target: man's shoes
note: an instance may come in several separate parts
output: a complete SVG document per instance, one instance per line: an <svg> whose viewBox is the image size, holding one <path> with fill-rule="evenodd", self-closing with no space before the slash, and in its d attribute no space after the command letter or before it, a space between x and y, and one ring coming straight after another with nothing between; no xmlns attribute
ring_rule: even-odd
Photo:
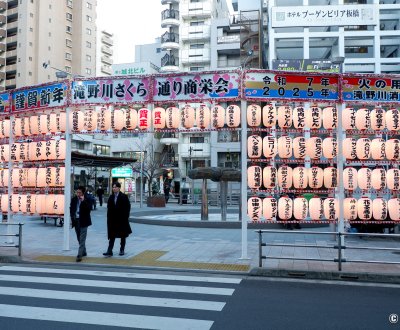
<svg viewBox="0 0 400 330"><path fill-rule="evenodd" d="M81 262L82 261L82 257L81 256L77 256L76 261L77 262Z"/></svg>
<svg viewBox="0 0 400 330"><path fill-rule="evenodd" d="M109 257L113 256L113 253L112 252L108 252L108 251L102 254L104 255L102 256Z"/></svg>
<svg viewBox="0 0 400 330"><path fill-rule="evenodd" d="M119 255L119 256L123 256L125 254L123 250L120 250Z"/></svg>

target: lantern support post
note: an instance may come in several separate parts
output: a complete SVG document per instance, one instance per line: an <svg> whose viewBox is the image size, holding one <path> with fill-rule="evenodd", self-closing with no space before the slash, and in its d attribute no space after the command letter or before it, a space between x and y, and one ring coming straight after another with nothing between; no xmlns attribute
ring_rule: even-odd
<svg viewBox="0 0 400 330"><path fill-rule="evenodd" d="M9 148L9 152L8 169L9 173L8 178L8 194L7 217L7 224L8 222L7 231L7 239L5 243L8 244L13 244L14 242L12 234L13 234L12 224L13 222L13 217L11 205L12 187L12 171L13 163L11 157L11 153L12 145L14 142L14 133L13 126L15 118L15 116L11 114L10 119L10 125Z"/></svg>
<svg viewBox="0 0 400 330"><path fill-rule="evenodd" d="M64 180L65 184L64 191L64 211L63 244L63 251L70 251L70 220L69 203L71 196L71 163L72 165L71 156L71 140L72 135L70 131L70 124L69 117L70 119L71 108L67 106L66 111L66 126L65 139L66 143L65 164L65 176Z"/></svg>
<svg viewBox="0 0 400 330"><path fill-rule="evenodd" d="M343 172L344 165L343 158L343 140L342 117L342 112L345 106L343 103L337 105L340 110L338 113L337 137L338 149L337 156L338 154L337 164L338 182L336 194L338 203L338 224L337 231L344 233L344 195ZM339 237L342 246L344 246L344 234Z"/></svg>
<svg viewBox="0 0 400 330"><path fill-rule="evenodd" d="M247 232L247 116L246 112L247 106L247 101L241 99L241 139L240 143L241 149L241 208L241 240L242 238L241 246L242 250L241 259L249 259L247 252L248 247Z"/></svg>
<svg viewBox="0 0 400 330"><path fill-rule="evenodd" d="M143 206L143 134L141 133L139 133L140 145L140 208L144 207Z"/></svg>

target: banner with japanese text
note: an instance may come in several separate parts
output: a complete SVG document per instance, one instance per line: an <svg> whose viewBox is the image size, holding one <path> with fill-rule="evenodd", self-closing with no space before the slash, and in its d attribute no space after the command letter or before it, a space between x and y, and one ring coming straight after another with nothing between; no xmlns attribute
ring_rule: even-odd
<svg viewBox="0 0 400 330"><path fill-rule="evenodd" d="M352 102L350 101L359 102L390 102L388 103L400 102L400 76L376 75L343 75L342 92L343 102Z"/></svg>
<svg viewBox="0 0 400 330"><path fill-rule="evenodd" d="M154 102L171 101L187 101L200 102L212 99L222 100L237 99L239 95L240 78L238 72L205 72L207 73L189 74L182 74L163 76L155 76L153 96Z"/></svg>
<svg viewBox="0 0 400 330"><path fill-rule="evenodd" d="M10 104L9 97L10 97L9 93L1 93L0 96L0 113L2 113L9 112L10 108Z"/></svg>
<svg viewBox="0 0 400 330"><path fill-rule="evenodd" d="M105 104L112 103L121 104L150 102L150 77L144 77L120 79L114 79L106 77L108 79L86 80L75 80L72 84L72 93L71 97L73 105L86 104Z"/></svg>
<svg viewBox="0 0 400 330"><path fill-rule="evenodd" d="M67 84L62 82L63 83L58 83L46 85L35 86L27 88L16 90L12 92L12 112L16 112L27 111L40 108L46 108L61 107L66 106L67 102Z"/></svg>
<svg viewBox="0 0 400 330"><path fill-rule="evenodd" d="M261 71L249 71L245 73L244 84L244 97L249 100L253 99L258 101L271 99L286 99L296 101L308 101L312 100L325 101L338 101L339 97L338 90L338 75L328 74L324 74L283 72Z"/></svg>

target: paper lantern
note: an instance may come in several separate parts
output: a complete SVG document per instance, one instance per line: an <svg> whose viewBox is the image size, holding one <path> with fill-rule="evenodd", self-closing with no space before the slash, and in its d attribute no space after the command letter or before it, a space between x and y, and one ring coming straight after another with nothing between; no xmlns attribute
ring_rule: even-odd
<svg viewBox="0 0 400 330"><path fill-rule="evenodd" d="M323 170L323 178L324 186L329 189L336 188L338 185L338 175L337 168L331 166L324 169Z"/></svg>
<svg viewBox="0 0 400 330"><path fill-rule="evenodd" d="M60 199L55 197L57 197L57 195L48 194L46 200L46 214L52 215L55 214L59 214L60 212L59 207L60 209L61 205L59 205L60 201ZM62 207L63 209L63 204Z"/></svg>
<svg viewBox="0 0 400 330"><path fill-rule="evenodd" d="M39 116L35 115L29 117L29 130L32 135L36 135L40 134L41 131L40 127L40 123Z"/></svg>
<svg viewBox="0 0 400 330"><path fill-rule="evenodd" d="M58 112L56 113L51 113L50 116L50 132L52 133L65 132L66 130L66 113L64 112Z"/></svg>
<svg viewBox="0 0 400 330"><path fill-rule="evenodd" d="M51 181L52 178L51 173L51 168L38 168L37 171L37 187L39 188L43 188L51 186L53 186L53 185Z"/></svg>
<svg viewBox="0 0 400 330"><path fill-rule="evenodd" d="M36 213L36 195L34 195L28 194L26 197L26 204L25 213L29 214L33 214Z"/></svg>
<svg viewBox="0 0 400 330"><path fill-rule="evenodd" d="M334 198L326 198L324 201L324 215L326 219L332 221L337 219L338 217L338 203L336 199Z"/></svg>
<svg viewBox="0 0 400 330"><path fill-rule="evenodd" d="M26 177L27 175L26 186L29 187L36 187L37 185L37 168L29 168L27 169L26 170Z"/></svg>
<svg viewBox="0 0 400 330"><path fill-rule="evenodd" d="M291 167L284 165L285 166L281 166L278 170L278 185L283 189L288 189L292 186L293 178L293 170Z"/></svg>
<svg viewBox="0 0 400 330"><path fill-rule="evenodd" d="M288 128L292 126L292 107L288 106L279 106L277 111L278 123L279 127L282 128Z"/></svg>
<svg viewBox="0 0 400 330"><path fill-rule="evenodd" d="M22 117L20 118L15 118L14 123L14 135L17 137L27 136L31 135L29 129L29 117Z"/></svg>
<svg viewBox="0 0 400 330"><path fill-rule="evenodd" d="M165 109L160 107L156 107L152 112L153 128L156 129L161 129L165 128L166 117L166 113Z"/></svg>
<svg viewBox="0 0 400 330"><path fill-rule="evenodd" d="M180 118L179 109L175 107L168 107L165 112L165 122L166 128L173 129L178 129L180 124Z"/></svg>
<svg viewBox="0 0 400 330"><path fill-rule="evenodd" d="M308 183L311 189L318 189L322 187L323 183L324 172L323 169L315 166L314 166L309 169L308 170Z"/></svg>
<svg viewBox="0 0 400 330"><path fill-rule="evenodd" d="M84 114L83 112L76 109L70 113L70 127L71 131L75 132L79 132L84 130Z"/></svg>
<svg viewBox="0 0 400 330"><path fill-rule="evenodd" d="M46 202L47 196L48 195L40 194L38 195L36 195L36 213L41 214L46 214L47 208Z"/></svg>
<svg viewBox="0 0 400 330"><path fill-rule="evenodd" d="M292 218L293 210L293 203L292 199L287 196L282 196L284 197L280 197L278 201L278 217L283 220L288 220Z"/></svg>
<svg viewBox="0 0 400 330"><path fill-rule="evenodd" d="M280 158L288 158L292 157L292 148L293 150L292 143L292 138L288 136L280 136L282 137L278 138L278 154Z"/></svg>
<svg viewBox="0 0 400 330"><path fill-rule="evenodd" d="M371 185L373 189L377 190L381 190L386 188L386 172L384 168L376 168L371 171Z"/></svg>
<svg viewBox="0 0 400 330"><path fill-rule="evenodd" d="M32 161L36 161L40 160L45 159L45 153L46 155L45 148L45 141L39 141L37 142L33 142L29 143L29 152L28 150L29 156L29 160Z"/></svg>
<svg viewBox="0 0 400 330"><path fill-rule="evenodd" d="M239 106L235 105L231 105L227 107L226 112L226 123L228 127L233 127L231 128L239 127L240 125L241 118L241 114Z"/></svg>
<svg viewBox="0 0 400 330"><path fill-rule="evenodd" d="M366 197L361 197L357 202L357 208L358 218L362 220L370 220L372 217L372 201L370 198Z"/></svg>
<svg viewBox="0 0 400 330"><path fill-rule="evenodd" d="M264 167L262 176L263 180L263 186L267 189L275 188L277 179L277 170L275 167L271 166L267 166L265 167Z"/></svg>
<svg viewBox="0 0 400 330"><path fill-rule="evenodd" d="M111 129L111 110L110 108L102 107L98 110L97 115L97 129L101 131L107 131Z"/></svg>
<svg viewBox="0 0 400 330"><path fill-rule="evenodd" d="M50 133L50 114L43 114L39 116L39 122L40 122L39 126L40 130L40 134L46 134Z"/></svg>
<svg viewBox="0 0 400 330"><path fill-rule="evenodd" d="M294 138L292 143L293 147L293 156L298 159L303 159L305 158L307 154L306 143L306 138L302 136L300 136Z"/></svg>
<svg viewBox="0 0 400 330"><path fill-rule="evenodd" d="M386 115L384 110L381 108L376 108L372 110L370 115L371 123L371 129L376 131L380 131L385 129L386 124L385 115Z"/></svg>
<svg viewBox="0 0 400 330"><path fill-rule="evenodd" d="M269 158L273 158L276 156L277 152L277 145L278 143L276 138L272 136L265 136L262 141L263 153L264 157Z"/></svg>
<svg viewBox="0 0 400 330"><path fill-rule="evenodd" d="M64 207L65 199L63 195L55 195L54 194L52 210L53 208L53 213L57 215L64 215Z"/></svg>
<svg viewBox="0 0 400 330"><path fill-rule="evenodd" d="M308 156L312 159L320 159L322 155L322 139L319 137L312 137L308 139L307 138L306 144L307 156Z"/></svg>
<svg viewBox="0 0 400 330"><path fill-rule="evenodd" d="M352 197L348 197L343 200L343 218L350 221L358 219L357 218L357 201L356 199Z"/></svg>
<svg viewBox="0 0 400 330"><path fill-rule="evenodd" d="M393 190L399 190L400 188L400 170L398 169L388 169L386 175L387 185L388 189Z"/></svg>
<svg viewBox="0 0 400 330"><path fill-rule="evenodd" d="M125 128L128 130L132 130L136 129L138 122L138 115L136 109L130 108L129 108L125 110ZM179 112L178 114L178 123L179 121Z"/></svg>
<svg viewBox="0 0 400 330"><path fill-rule="evenodd" d="M277 116L276 109L272 104L268 104L263 107L262 112L263 125L267 128L270 128L275 127L277 119Z"/></svg>
<svg viewBox="0 0 400 330"><path fill-rule="evenodd" d="M262 213L262 202L261 198L254 196L255 197L250 197L248 201L248 215L251 220L255 221L259 221L261 217Z"/></svg>
<svg viewBox="0 0 400 330"><path fill-rule="evenodd" d="M225 109L222 107L218 105L217 106L213 106L211 109L211 126L214 128L220 128L224 127L225 123Z"/></svg>
<svg viewBox="0 0 400 330"><path fill-rule="evenodd" d="M2 119L4 120L0 120L0 138L5 138L10 136L10 131L11 129L10 124L10 120L8 119Z"/></svg>
<svg viewBox="0 0 400 330"><path fill-rule="evenodd" d="M371 156L371 140L368 138L361 138L357 140L356 145L356 154L358 159L363 160L369 159Z"/></svg>
<svg viewBox="0 0 400 330"><path fill-rule="evenodd" d="M4 187L8 187L9 175L9 171L8 169L5 169L1 170L1 186Z"/></svg>
<svg viewBox="0 0 400 330"><path fill-rule="evenodd" d="M18 197L18 212L21 213L26 213L27 199L27 195L19 194Z"/></svg>
<svg viewBox="0 0 400 330"><path fill-rule="evenodd" d="M193 108L188 105L186 105L182 108L181 113L181 124L184 128L189 129L193 127L194 126L195 118L195 112Z"/></svg>
<svg viewBox="0 0 400 330"><path fill-rule="evenodd" d="M345 108L342 113L342 125L343 129L348 130L352 130L356 129L356 110L353 108L348 107L350 108Z"/></svg>
<svg viewBox="0 0 400 330"><path fill-rule="evenodd" d="M317 129L321 128L322 124L322 112L321 108L314 106L306 110L306 126L310 128L311 129Z"/></svg>
<svg viewBox="0 0 400 330"><path fill-rule="evenodd" d="M111 128L115 131L120 131L124 129L125 127L125 119L124 110L120 109L114 109L111 116Z"/></svg>
<svg viewBox="0 0 400 330"><path fill-rule="evenodd" d="M260 166L249 166L247 170L248 184L249 188L254 189L258 189L261 187L262 183L262 170Z"/></svg>
<svg viewBox="0 0 400 330"><path fill-rule="evenodd" d="M386 156L388 160L400 160L400 140L398 139L390 139L386 141L385 146L385 150Z"/></svg>
<svg viewBox="0 0 400 330"><path fill-rule="evenodd" d="M272 197L269 196L269 197L264 198L262 202L263 217L267 220L271 220L277 216L278 203L276 199Z"/></svg>
<svg viewBox="0 0 400 330"><path fill-rule="evenodd" d="M375 220L386 220L388 212L388 205L387 201L382 198L378 197L372 201L372 216L374 219Z"/></svg>
<svg viewBox="0 0 400 330"><path fill-rule="evenodd" d="M15 213L23 212L22 211L22 207L23 199L22 195L18 194L12 194L11 197L11 211ZM24 206L26 205L26 197L25 199Z"/></svg>
<svg viewBox="0 0 400 330"><path fill-rule="evenodd" d="M196 109L196 123L197 127L202 128L200 129L205 129L209 128L210 124L210 117L211 119L210 109L204 104L200 104L199 108Z"/></svg>
<svg viewBox="0 0 400 330"><path fill-rule="evenodd" d="M297 129L302 129L305 127L306 123L306 109L305 111L304 107L295 107L293 110L293 126Z"/></svg>
<svg viewBox="0 0 400 330"><path fill-rule="evenodd" d="M10 147L10 155L11 161L16 162L20 161L19 160L19 143L12 143Z"/></svg>
<svg viewBox="0 0 400 330"><path fill-rule="evenodd" d="M6 145L0 145L0 158L1 162L7 162L9 161L10 153L10 149L8 144Z"/></svg>
<svg viewBox="0 0 400 330"><path fill-rule="evenodd" d="M343 155L345 158L346 159L354 159L357 157L356 148L357 140L354 138L345 138L343 141Z"/></svg>
<svg viewBox="0 0 400 330"><path fill-rule="evenodd" d="M322 220L324 212L324 200L318 197L312 197L309 201L309 211L310 219L316 221Z"/></svg>
<svg viewBox="0 0 400 330"><path fill-rule="evenodd" d="M248 157L251 158L260 158L262 154L263 149L262 144L262 140L261 136L256 135L252 135L248 137Z"/></svg>
<svg viewBox="0 0 400 330"><path fill-rule="evenodd" d="M293 200L293 214L294 218L298 220L302 220L306 219L308 212L308 203L306 198L302 197L298 197Z"/></svg>
<svg viewBox="0 0 400 330"><path fill-rule="evenodd" d="M338 145L337 144L337 139L332 137L328 137L323 140L322 144L323 156L328 159L332 159L336 158L337 154Z"/></svg>
<svg viewBox="0 0 400 330"><path fill-rule="evenodd" d="M12 185L14 188L27 186L26 185L26 171L22 168L13 168L12 171Z"/></svg>
<svg viewBox="0 0 400 330"><path fill-rule="evenodd" d="M52 186L57 187L63 187L65 182L65 167L51 167L51 182Z"/></svg>
<svg viewBox="0 0 400 330"><path fill-rule="evenodd" d="M355 190L357 187L358 177L358 173L356 169L352 167L348 167L343 170L343 183L344 189L351 190Z"/></svg>
<svg viewBox="0 0 400 330"><path fill-rule="evenodd" d="M322 113L323 121L323 127L328 130L336 129L337 128L338 118L338 112L336 107L329 106L329 107L324 108Z"/></svg>
<svg viewBox="0 0 400 330"><path fill-rule="evenodd" d="M64 160L66 157L66 140L58 139L56 140L52 140L51 143L51 158L49 159L56 160Z"/></svg>
<svg viewBox="0 0 400 330"><path fill-rule="evenodd" d="M259 127L261 124L261 108L259 105L255 104L252 104L247 107L247 123L249 127Z"/></svg>
<svg viewBox="0 0 400 330"><path fill-rule="evenodd" d="M387 129L390 131L398 131L400 128L400 121L399 123L400 118L400 114L398 109L391 109L386 112L386 116L385 117Z"/></svg>
<svg viewBox="0 0 400 330"><path fill-rule="evenodd" d="M386 153L385 148L386 148L385 144L385 140L382 138L376 138L371 141L371 155L372 159L377 160L381 160L385 159L386 155Z"/></svg>
<svg viewBox="0 0 400 330"><path fill-rule="evenodd" d="M371 118L370 114L371 112L369 109L365 108L361 108L356 111L356 122L355 124L357 129L360 130L367 130L370 128L371 124Z"/></svg>
<svg viewBox="0 0 400 330"><path fill-rule="evenodd" d="M400 198L391 198L393 199L389 199L387 204L388 206L388 211L390 219L390 220L395 221L399 221L400 219Z"/></svg>
<svg viewBox="0 0 400 330"><path fill-rule="evenodd" d="M371 169L364 167L358 170L357 179L358 187L363 190L369 190L371 189L372 177L371 178L372 173Z"/></svg>
<svg viewBox="0 0 400 330"><path fill-rule="evenodd" d="M97 129L97 124L98 120L97 119L97 112L91 108L87 109L83 112L83 130L90 132L91 132ZM123 114L122 110L115 110L113 115L112 118L113 127L117 125L121 126L121 124L123 129ZM118 116L119 116L117 120L116 121L115 111L117 111Z"/></svg>
<svg viewBox="0 0 400 330"><path fill-rule="evenodd" d="M299 167L294 168L292 173L293 181L293 185L295 189L306 189L308 184L308 176L307 169L303 166L297 166Z"/></svg>
<svg viewBox="0 0 400 330"><path fill-rule="evenodd" d="M3 194L2 196L1 194L1 210L3 213L7 213L8 212L8 208L9 202L8 196L7 194Z"/></svg>

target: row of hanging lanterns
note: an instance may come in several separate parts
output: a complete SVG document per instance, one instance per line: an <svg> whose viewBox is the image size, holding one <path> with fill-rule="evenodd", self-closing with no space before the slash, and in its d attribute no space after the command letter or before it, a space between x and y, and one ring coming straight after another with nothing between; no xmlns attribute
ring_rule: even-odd
<svg viewBox="0 0 400 330"><path fill-rule="evenodd" d="M302 129L306 128L313 129L319 129L323 128L329 130L337 128L338 120L338 111L336 107L332 106L321 108L317 106L313 106L307 109L301 106L296 107L292 107L288 105L275 106L268 104L262 108L256 104L250 104L247 109L247 123L249 127L260 127L262 125L267 128L273 128L277 126L283 129L293 127L297 129ZM390 131L400 131L400 111L394 108L386 111L381 108L370 109L366 108L356 109L350 107L343 109L342 116L342 125L344 130L383 130L386 128Z"/></svg>
<svg viewBox="0 0 400 330"><path fill-rule="evenodd" d="M269 197L262 199L256 196L252 196L248 201L248 216L254 221L259 221L262 217L269 221L275 218L283 220L304 220L308 218L315 221L325 220L336 220L338 217L338 201L334 198L326 198L312 197L309 201L304 197L299 197L292 199L287 196L284 196L277 199L273 197ZM394 198L387 200L379 197L372 200L367 197L362 197L358 199L352 198L345 198L343 202L343 215L345 220L354 220L358 219L363 220L387 220L388 214L391 220L396 221L400 221L400 198Z"/></svg>
<svg viewBox="0 0 400 330"><path fill-rule="evenodd" d="M13 168L11 172L11 179L12 187L16 188L23 187L34 187L38 188L53 187L63 187L65 183L65 167L48 167L46 168ZM8 188L9 173L9 169L2 169L0 172L0 187Z"/></svg>
<svg viewBox="0 0 400 330"><path fill-rule="evenodd" d="M13 143L11 146L7 144L0 145L0 162L7 162L11 157L11 160L16 162L23 161L35 161L58 160L64 160L66 151L66 141L61 139L59 140L52 140L32 142L21 142Z"/></svg>
<svg viewBox="0 0 400 330"><path fill-rule="evenodd" d="M11 211L15 213L33 214L54 215L64 215L64 195L60 195L48 194L49 195L41 194L37 195L33 194L12 194L10 200L11 204ZM7 212L9 200L7 194L3 194L0 199L1 207L2 212Z"/></svg>

